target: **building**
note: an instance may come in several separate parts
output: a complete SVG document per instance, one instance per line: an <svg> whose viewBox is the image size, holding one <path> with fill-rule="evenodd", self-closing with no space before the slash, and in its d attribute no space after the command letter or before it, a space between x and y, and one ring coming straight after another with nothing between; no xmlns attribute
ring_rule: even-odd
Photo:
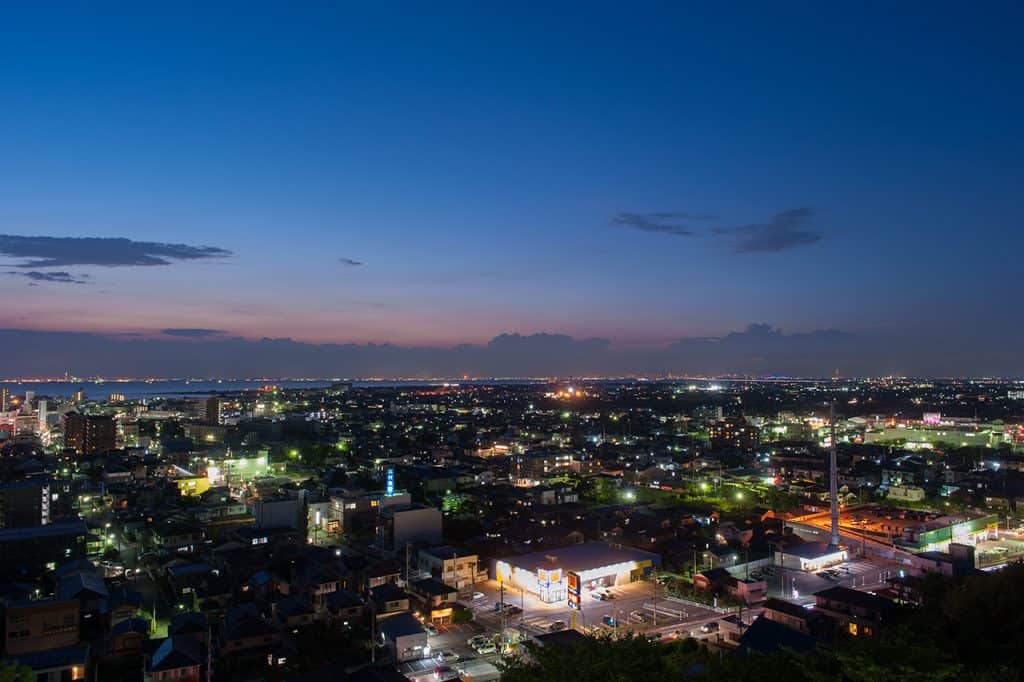
<svg viewBox="0 0 1024 682"><path fill-rule="evenodd" d="M184 476L173 479L182 496L191 497L199 497L209 490L211 486L209 479L204 476Z"/></svg>
<svg viewBox="0 0 1024 682"><path fill-rule="evenodd" d="M88 530L85 522L81 520L63 520L58 522L31 527L25 527L0 530L0 555L6 558L0 565L0 574L4 577L12 577L40 572L69 561L86 558Z"/></svg>
<svg viewBox="0 0 1024 682"><path fill-rule="evenodd" d="M518 485L533 485L548 478L573 471L573 452L541 452L516 455L512 460L512 479Z"/></svg>
<svg viewBox="0 0 1024 682"><path fill-rule="evenodd" d="M195 423L191 422L184 425L184 435L198 444L203 443L222 443L227 432L226 426L206 423Z"/></svg>
<svg viewBox="0 0 1024 682"><path fill-rule="evenodd" d="M410 595L417 601L422 618L439 625L451 623L454 612L453 606L458 598L458 590L434 578L427 578L419 580L412 581L409 586Z"/></svg>
<svg viewBox="0 0 1024 682"><path fill-rule="evenodd" d="M205 402L205 420L207 424L214 425L220 425L222 420L222 400L218 397L210 397Z"/></svg>
<svg viewBox="0 0 1024 682"><path fill-rule="evenodd" d="M51 649L35 653L22 655L8 658L10 661L29 668L32 672L32 679L36 682L83 682L92 675L91 665L92 651L87 643L56 649Z"/></svg>
<svg viewBox="0 0 1024 682"><path fill-rule="evenodd" d="M359 489L334 489L330 495L330 509L327 524L327 532L333 534L351 533L363 530L369 530L375 527L379 510L388 507L411 505L411 495L407 493L399 493L388 495L383 492L369 492Z"/></svg>
<svg viewBox="0 0 1024 682"><path fill-rule="evenodd" d="M831 619L839 630L853 636L870 636L877 633L879 628L897 611L898 607L895 603L885 598L870 593L841 586L835 586L816 593L815 611Z"/></svg>
<svg viewBox="0 0 1024 682"><path fill-rule="evenodd" d="M261 498L256 501L253 507L253 514L256 526L261 529L280 528L305 531L305 511L304 500L299 498L281 497L283 498Z"/></svg>
<svg viewBox="0 0 1024 682"><path fill-rule="evenodd" d="M85 415L75 412L68 412L64 418L64 440L65 448L72 449L78 454L88 454L116 449L116 425L112 416L100 415Z"/></svg>
<svg viewBox="0 0 1024 682"><path fill-rule="evenodd" d="M5 387L0 387L0 412L5 412L9 411L11 406L10 395L10 390Z"/></svg>
<svg viewBox="0 0 1024 682"><path fill-rule="evenodd" d="M79 643L79 619L80 609L78 599L57 599L17 600L3 605L4 634L4 653L9 656L32 653L73 646Z"/></svg>
<svg viewBox="0 0 1024 682"><path fill-rule="evenodd" d="M713 449L718 450L729 449L752 450L758 447L760 440L760 432L757 427L749 423L743 417L731 417L711 424L708 429L709 440Z"/></svg>
<svg viewBox="0 0 1024 682"><path fill-rule="evenodd" d="M844 547L836 547L824 542L810 542L783 548L777 548L774 557L774 564L781 567L810 572L818 572L825 568L842 563L849 558L848 550Z"/></svg>
<svg viewBox="0 0 1024 682"><path fill-rule="evenodd" d="M566 600L568 595L567 586L569 572L578 575L582 591L625 584L647 578L662 562L659 555L627 547L616 547L599 542L590 542L520 556L494 560L492 569L494 579L538 596L543 602L552 603Z"/></svg>
<svg viewBox="0 0 1024 682"><path fill-rule="evenodd" d="M438 508L413 505L385 507L380 510L380 524L379 529L380 545L383 549L395 552L404 551L407 544L438 544L442 539L442 514Z"/></svg>
<svg viewBox="0 0 1024 682"><path fill-rule="evenodd" d="M888 521L892 524L900 523L898 536L894 533L893 544L897 547L911 552L946 551L951 543L975 544L980 540L995 536L998 529L999 517L993 513L986 515L955 515L928 517L919 520L903 519Z"/></svg>
<svg viewBox="0 0 1024 682"><path fill-rule="evenodd" d="M388 649L394 661L399 663L421 659L430 656L430 648L428 642L428 636L421 623L410 612L400 612L379 618L376 625L378 641Z"/></svg>
<svg viewBox="0 0 1024 682"><path fill-rule="evenodd" d="M461 551L451 546L440 546L420 550L417 555L417 567L420 573L429 575L448 585L455 587L460 592L474 591L476 583L487 579L485 572L481 577L478 568L479 561L477 554Z"/></svg>
<svg viewBox="0 0 1024 682"><path fill-rule="evenodd" d="M922 575L926 573L933 573L951 577L961 577L971 574L976 570L975 547L971 545L951 542L948 546L948 552L927 551L910 556L911 575Z"/></svg>
<svg viewBox="0 0 1024 682"><path fill-rule="evenodd" d="M695 589L716 594L724 594L737 599L748 605L759 603L764 600L767 594L767 581L736 577L724 568L714 568L699 573L694 577L693 584Z"/></svg>
<svg viewBox="0 0 1024 682"><path fill-rule="evenodd" d="M176 682L200 682L202 665L203 661L199 641L191 635L173 635L164 639L150 656L146 660L144 672L144 682L162 682L166 680L172 680Z"/></svg>
<svg viewBox="0 0 1024 682"><path fill-rule="evenodd" d="M925 490L919 486L901 485L893 485L888 488L888 498L893 500L900 501L919 502L925 500Z"/></svg>
<svg viewBox="0 0 1024 682"><path fill-rule="evenodd" d="M49 481L45 479L29 479L27 480L0 484L0 528L12 528L28 526L36 526L48 524L50 520L50 488Z"/></svg>

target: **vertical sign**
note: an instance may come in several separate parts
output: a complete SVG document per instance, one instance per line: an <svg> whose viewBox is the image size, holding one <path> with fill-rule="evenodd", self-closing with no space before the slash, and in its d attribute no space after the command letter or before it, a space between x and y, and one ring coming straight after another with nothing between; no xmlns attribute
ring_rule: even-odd
<svg viewBox="0 0 1024 682"><path fill-rule="evenodd" d="M395 471L393 467L389 467L386 471L386 495L390 496L394 495L395 485Z"/></svg>
<svg viewBox="0 0 1024 682"><path fill-rule="evenodd" d="M571 571L567 573L568 595L568 606L572 609L581 609L580 586L581 582L578 574Z"/></svg>

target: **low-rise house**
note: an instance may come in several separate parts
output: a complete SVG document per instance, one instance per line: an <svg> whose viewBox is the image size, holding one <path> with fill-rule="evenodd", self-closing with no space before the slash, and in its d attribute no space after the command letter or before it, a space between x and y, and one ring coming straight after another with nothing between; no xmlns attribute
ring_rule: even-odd
<svg viewBox="0 0 1024 682"><path fill-rule="evenodd" d="M852 636L872 636L898 612L898 605L883 597L841 586L835 586L814 594L816 602L815 610L831 619L835 624L837 629Z"/></svg>
<svg viewBox="0 0 1024 682"><path fill-rule="evenodd" d="M161 641L154 651L146 659L144 671L144 682L200 682L203 660L200 641L187 635L171 635Z"/></svg>
<svg viewBox="0 0 1024 682"><path fill-rule="evenodd" d="M371 606L377 615L404 611L410 610L410 595L393 583L386 583L369 589Z"/></svg>

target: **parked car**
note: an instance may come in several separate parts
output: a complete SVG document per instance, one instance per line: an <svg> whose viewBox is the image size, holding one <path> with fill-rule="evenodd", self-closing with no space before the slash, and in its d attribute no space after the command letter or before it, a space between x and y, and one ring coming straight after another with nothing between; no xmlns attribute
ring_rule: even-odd
<svg viewBox="0 0 1024 682"><path fill-rule="evenodd" d="M435 636L439 634L438 628L432 623L427 622L423 626L424 630L426 631L428 635Z"/></svg>
<svg viewBox="0 0 1024 682"><path fill-rule="evenodd" d="M458 661L460 657L457 653L452 650L443 650L438 652L435 656L436 660L442 663L447 663L454 662Z"/></svg>
<svg viewBox="0 0 1024 682"><path fill-rule="evenodd" d="M599 601L603 601L607 600L607 598L604 594L600 592L594 591L595 592L591 592L591 597Z"/></svg>
<svg viewBox="0 0 1024 682"><path fill-rule="evenodd" d="M472 599L475 601L480 600L485 598L485 594L482 592L477 591L473 593Z"/></svg>
<svg viewBox="0 0 1024 682"><path fill-rule="evenodd" d="M467 646L472 649L476 649L480 646L487 642L491 641L487 636L480 634L475 635L467 640Z"/></svg>
<svg viewBox="0 0 1024 682"><path fill-rule="evenodd" d="M475 648L475 650L478 655L482 655L493 654L497 652L497 648L495 644L491 641L485 641Z"/></svg>

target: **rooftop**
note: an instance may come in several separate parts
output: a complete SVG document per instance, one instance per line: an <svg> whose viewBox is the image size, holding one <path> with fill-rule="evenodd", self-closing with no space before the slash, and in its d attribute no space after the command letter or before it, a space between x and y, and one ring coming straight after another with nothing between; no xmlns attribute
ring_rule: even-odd
<svg viewBox="0 0 1024 682"><path fill-rule="evenodd" d="M627 562L652 561L652 563L660 563L660 556L652 553L627 547L618 549L601 542L590 542L582 544L555 548L550 550L505 558L509 564L532 570L540 568L549 569L560 568L565 571L577 572Z"/></svg>

